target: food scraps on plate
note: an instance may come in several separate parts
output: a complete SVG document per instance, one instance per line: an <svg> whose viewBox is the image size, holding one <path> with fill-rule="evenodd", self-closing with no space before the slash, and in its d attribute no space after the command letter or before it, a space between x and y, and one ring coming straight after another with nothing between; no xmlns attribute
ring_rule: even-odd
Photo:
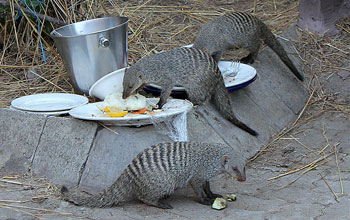
<svg viewBox="0 0 350 220"><path fill-rule="evenodd" d="M102 113L104 117L123 117L129 114L152 114L154 106L147 104L147 98L139 94L136 94L131 96L126 99L122 99L122 93L113 93L106 96L106 97L102 104L97 105L97 107Z"/></svg>

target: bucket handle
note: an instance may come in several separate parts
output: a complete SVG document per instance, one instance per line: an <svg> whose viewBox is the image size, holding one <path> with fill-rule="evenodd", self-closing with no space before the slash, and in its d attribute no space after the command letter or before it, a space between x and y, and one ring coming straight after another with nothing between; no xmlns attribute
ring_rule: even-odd
<svg viewBox="0 0 350 220"><path fill-rule="evenodd" d="M56 35L60 37L64 36L55 30L53 30L51 34L55 36L56 36Z"/></svg>

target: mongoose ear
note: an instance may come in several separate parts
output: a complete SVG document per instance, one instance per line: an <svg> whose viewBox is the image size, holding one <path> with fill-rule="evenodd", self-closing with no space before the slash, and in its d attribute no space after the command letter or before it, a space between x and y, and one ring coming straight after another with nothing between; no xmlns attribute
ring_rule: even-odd
<svg viewBox="0 0 350 220"><path fill-rule="evenodd" d="M201 50L206 53L209 54L209 49L207 48L202 48Z"/></svg>
<svg viewBox="0 0 350 220"><path fill-rule="evenodd" d="M214 57L218 55L220 53L217 51L213 52L209 55L213 57ZM209 53L209 52L208 51L208 53Z"/></svg>
<svg viewBox="0 0 350 220"><path fill-rule="evenodd" d="M230 158L228 157L230 156L224 155L222 158L222 165L225 166Z"/></svg>

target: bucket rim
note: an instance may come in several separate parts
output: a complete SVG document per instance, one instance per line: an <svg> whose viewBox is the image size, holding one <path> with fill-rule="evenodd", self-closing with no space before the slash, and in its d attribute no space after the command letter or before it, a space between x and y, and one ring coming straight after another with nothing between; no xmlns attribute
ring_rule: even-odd
<svg viewBox="0 0 350 220"><path fill-rule="evenodd" d="M106 17L91 19L74 23L65 25L54 30L50 32L50 36L53 38L70 38L81 37L95 34L113 29L117 27L122 26L128 23L129 19L128 17L120 16L109 16L111 17ZM91 32L86 34L72 35L62 35L57 31L59 30L75 25L79 23L83 23L88 22L99 20L111 19L113 18L120 18L126 20L121 23L110 27L102 30ZM55 32L57 33L59 34L55 34Z"/></svg>

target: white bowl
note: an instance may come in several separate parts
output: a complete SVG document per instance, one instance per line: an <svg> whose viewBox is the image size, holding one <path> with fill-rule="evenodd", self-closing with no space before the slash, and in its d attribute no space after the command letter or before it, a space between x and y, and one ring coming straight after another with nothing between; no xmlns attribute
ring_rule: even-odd
<svg viewBox="0 0 350 220"><path fill-rule="evenodd" d="M112 72L108 74L101 78L93 84L89 90L89 95L95 97L99 98L100 100L104 100L106 96L112 93L122 92L123 90L122 84L125 71L126 68L122 68Z"/></svg>

